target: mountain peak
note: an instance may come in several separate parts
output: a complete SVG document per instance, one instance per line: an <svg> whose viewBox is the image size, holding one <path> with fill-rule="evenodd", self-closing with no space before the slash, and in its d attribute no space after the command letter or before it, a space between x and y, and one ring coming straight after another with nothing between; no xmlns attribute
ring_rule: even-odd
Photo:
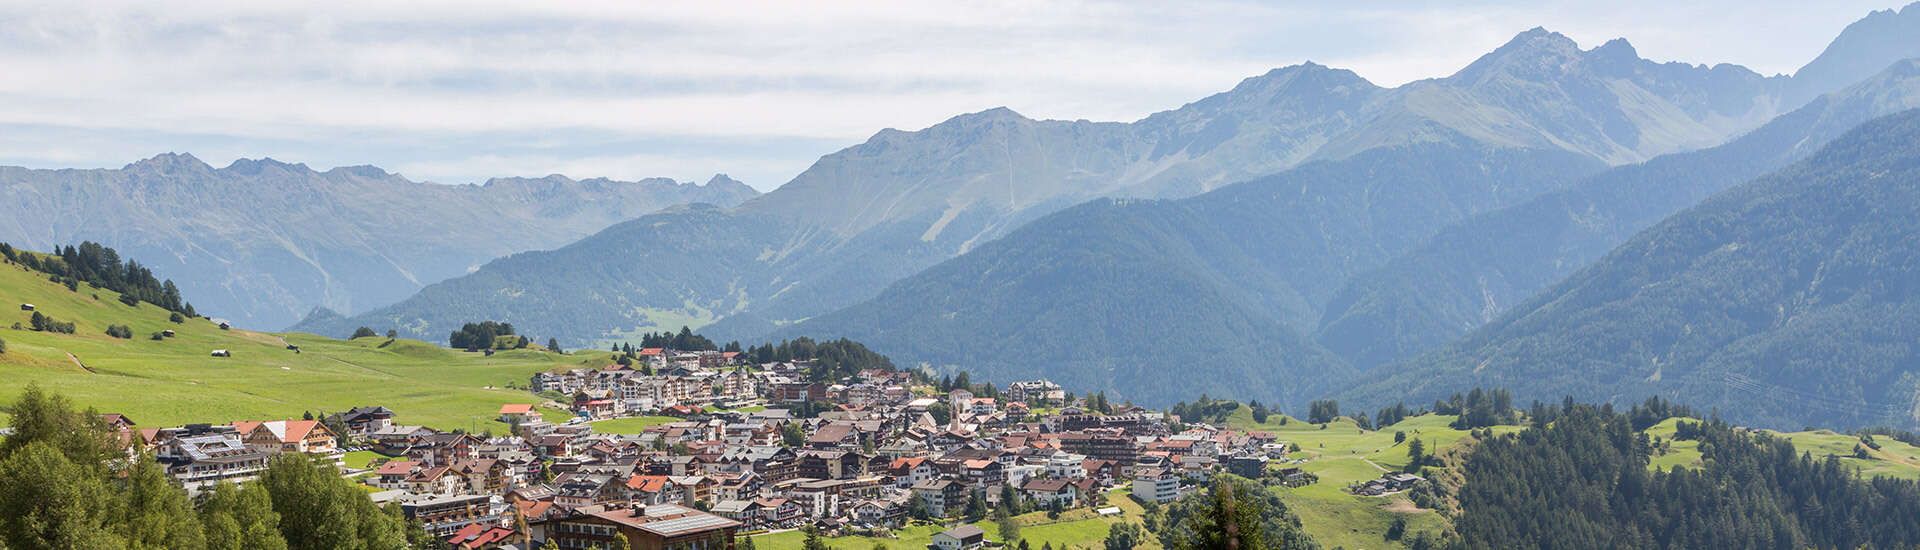
<svg viewBox="0 0 1920 550"><path fill-rule="evenodd" d="M751 188L749 186L723 173L715 173L703 186L714 186L731 187L738 186Z"/></svg>
<svg viewBox="0 0 1920 550"><path fill-rule="evenodd" d="M162 172L173 172L187 170L211 170L211 167L190 153L181 153L167 152L126 165L123 169Z"/></svg>
<svg viewBox="0 0 1920 550"><path fill-rule="evenodd" d="M1505 74L1531 80L1561 74L1568 63L1583 56L1577 43L1565 35L1538 26L1518 34L1502 46L1481 57L1454 75L1452 79L1470 83L1482 81L1495 75Z"/></svg>
<svg viewBox="0 0 1920 550"><path fill-rule="evenodd" d="M259 174L269 170L276 170L292 172L302 172L309 171L307 166L302 163L290 164L268 157L263 157L259 159L238 158L221 170L245 175Z"/></svg>

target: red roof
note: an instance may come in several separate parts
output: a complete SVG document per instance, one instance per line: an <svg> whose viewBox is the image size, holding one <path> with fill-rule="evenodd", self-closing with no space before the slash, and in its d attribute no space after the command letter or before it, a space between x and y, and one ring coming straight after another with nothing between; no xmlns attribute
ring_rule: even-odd
<svg viewBox="0 0 1920 550"><path fill-rule="evenodd" d="M635 475L628 480L626 484L628 488L651 493L658 493L662 491L670 481L667 476L639 475Z"/></svg>
<svg viewBox="0 0 1920 550"><path fill-rule="evenodd" d="M523 414L532 412L533 405L529 404L503 404L500 409L500 414Z"/></svg>
<svg viewBox="0 0 1920 550"><path fill-rule="evenodd" d="M379 475L405 475L410 473L413 467L417 466L420 463L413 461L396 460L387 462L379 467L376 473Z"/></svg>
<svg viewBox="0 0 1920 550"><path fill-rule="evenodd" d="M664 355L664 348L655 348L643 348L637 353L642 356Z"/></svg>
<svg viewBox="0 0 1920 550"><path fill-rule="evenodd" d="M516 534L515 530L497 526L489 526L479 523L475 523L463 528L447 539L449 544L462 548L470 549L491 547L495 544L508 539Z"/></svg>

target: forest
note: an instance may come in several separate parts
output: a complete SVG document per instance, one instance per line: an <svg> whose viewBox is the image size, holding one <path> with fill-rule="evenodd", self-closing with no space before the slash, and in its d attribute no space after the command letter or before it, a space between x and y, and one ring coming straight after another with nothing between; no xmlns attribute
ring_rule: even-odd
<svg viewBox="0 0 1920 550"><path fill-rule="evenodd" d="M122 261L116 249L86 240L77 246L60 247L54 255L42 255L19 250L7 243L0 243L0 253L6 260L49 275L54 280L65 283L70 290L76 290L79 282L123 294L122 301L132 305L139 302L144 302L191 317L196 315L193 306L185 301L176 285L170 280L157 280L152 270L131 259Z"/></svg>
<svg viewBox="0 0 1920 550"><path fill-rule="evenodd" d="M1559 406L1534 405L1528 430L1483 440L1464 465L1467 482L1457 497L1463 509L1455 524L1459 537L1453 547L1470 548L1908 548L1920 542L1920 482L1880 477L1864 479L1834 458L1816 458L1781 439L1714 420L1681 423L1677 439L1698 441L1705 458L1703 467L1652 471L1647 467L1653 442L1634 428L1656 415L1655 402L1623 415L1608 406L1577 404L1570 398Z"/></svg>

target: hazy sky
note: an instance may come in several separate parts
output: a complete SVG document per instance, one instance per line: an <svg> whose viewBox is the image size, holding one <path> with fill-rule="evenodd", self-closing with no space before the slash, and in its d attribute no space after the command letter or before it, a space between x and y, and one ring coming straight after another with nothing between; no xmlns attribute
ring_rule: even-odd
<svg viewBox="0 0 1920 550"><path fill-rule="evenodd" d="M861 141L881 128L920 129L956 114L1005 105L1034 118L1132 120L1230 88L1242 78L1308 60L1350 69L1383 86L1449 74L1522 31L1538 25L1567 34L1587 48L1624 36L1651 60L1741 64L1766 74L1790 73L1816 55L1844 26L1874 10L1900 6L1897 0L1524 1L1500 2L993 2L924 4L904 2L786 2L724 6L719 2L374 2L0 3L0 159L0 163L41 167L115 167L165 151L190 152L220 167L236 158L268 156L321 168L371 163L415 178L456 184L509 175L635 178L661 176L698 181L722 171L764 190L783 184L821 155Z"/></svg>

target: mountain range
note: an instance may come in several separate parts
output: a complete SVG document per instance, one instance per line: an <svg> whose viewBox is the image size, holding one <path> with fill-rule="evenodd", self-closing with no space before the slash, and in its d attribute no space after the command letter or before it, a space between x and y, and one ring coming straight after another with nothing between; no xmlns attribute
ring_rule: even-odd
<svg viewBox="0 0 1920 550"><path fill-rule="evenodd" d="M387 308L346 319L314 319L295 328L333 335L366 324L432 336L483 311L539 334L556 334L574 344L596 343L644 330L689 324L717 337L750 339L876 296L888 285L1000 237L1034 219L1098 197L1181 198L1311 162L1338 161L1372 150L1434 144L1565 151L1610 165L1716 144L1778 115L1788 77L1766 77L1740 67L1657 63L1642 59L1622 40L1585 52L1563 35L1534 28L1452 76L1383 89L1348 71L1307 63L1249 78L1233 89L1132 123L1030 120L1004 108L963 115L918 132L882 131L864 143L827 156L785 185L738 207L697 214L665 213L619 225L568 247L500 261ZM645 247L644 257L603 253ZM671 236L711 240L664 243Z"/></svg>
<svg viewBox="0 0 1920 550"><path fill-rule="evenodd" d="M759 194L747 185L719 175L703 186L659 178L633 182L562 177L494 179L480 185L447 185L412 181L371 166L340 167L323 172L270 159L241 159L217 169L188 154L168 153L113 169L49 170L0 166L0 241L40 250L92 240L112 246L176 281L200 311L249 327L287 327L313 310L352 312L401 300L427 284L464 274L487 260L516 251L559 246L621 221L676 204L699 202L733 205Z"/></svg>
<svg viewBox="0 0 1920 550"><path fill-rule="evenodd" d="M1810 154L1833 137L1875 116L1920 106L1920 63L1903 61L1867 83L1822 98L1726 145L1606 170L1592 159L1563 150L1477 148L1464 138L1455 146L1426 145L1376 149L1342 161L1316 163L1176 202L1093 203L1038 220L1007 237L897 283L876 298L777 332L775 336L849 337L903 360L963 366L990 379L1016 379L1042 364L1046 375L1152 404L1193 395L1260 395L1277 403L1292 404L1369 369L1444 344L1482 321L1474 317L1500 304L1471 301L1518 294L1518 301L1590 261L1638 231L1718 191ZM1189 353L1178 359L1162 356L1170 340ZM1196 361L1191 368L1165 371L1167 361Z"/></svg>
<svg viewBox="0 0 1920 550"><path fill-rule="evenodd" d="M1828 404L1866 402L1848 421L1877 422L1920 395L1901 367L1902 294L1863 283L1807 301L1832 289L1807 283L1802 264L1846 265L1869 281L1910 274L1860 258L1901 259L1900 253L1853 246L1853 229L1899 237L1900 227L1831 227L1841 217L1814 218L1752 204L1814 194L1860 174L1900 174L1902 150L1870 151L1858 141L1902 136L1900 121L1861 124L1920 106L1920 8L1876 12L1850 26L1795 74L1766 76L1736 65L1648 61L1622 38L1589 49L1545 28L1528 30L1449 76L1382 88L1351 72L1308 62L1246 79L1235 88L1131 122L1033 120L1003 107L968 113L915 132L890 129L822 158L783 186L757 197L733 184L600 184L648 191L595 194L573 180L500 180L447 193L464 197L390 210L367 206L366 189L272 201L259 188L305 189L379 180L381 190L420 186L372 168L317 172L269 161L244 161L220 170L166 156L152 181L242 180L243 191L154 200L269 213L198 220L172 205L164 222L121 200L115 210L87 216L88 230L119 226L94 219L134 220L101 240L141 258L146 225L222 240L150 249L227 270L212 274L229 294L276 295L228 272L298 265L276 287L321 288L316 308L294 330L343 336L358 326L434 339L479 319L512 322L522 332L573 347L631 340L639 333L683 326L750 343L797 337L852 337L905 364L969 371L987 380L1042 377L1154 406L1202 393L1288 406L1330 394L1366 406L1402 397L1429 398L1430 380L1503 385L1530 399L1577 389L1584 398L1628 401L1650 392L1725 403L1788 394ZM1896 190L1828 197L1832 211L1895 215L1900 204L1860 205L1860 196L1905 200ZM1759 247L1757 261L1709 266L1709 244L1743 250L1759 243L1710 240L1743 233L1773 248ZM1858 356L1833 382L1808 382L1828 366L1806 350ZM1752 420L1788 424L1802 417L1790 406L1753 407ZM1728 280L1755 286L1722 304L1678 301L1725 291ZM369 276L397 292L357 288L330 293ZM416 209L428 220L379 238ZM1799 319L1828 332L1819 346L1808 342ZM1569 336L1622 323L1639 324L1589 339ZM637 201L632 208L601 207L616 195ZM270 223L335 224L319 232ZM1752 272L1770 260L1786 275Z"/></svg>

